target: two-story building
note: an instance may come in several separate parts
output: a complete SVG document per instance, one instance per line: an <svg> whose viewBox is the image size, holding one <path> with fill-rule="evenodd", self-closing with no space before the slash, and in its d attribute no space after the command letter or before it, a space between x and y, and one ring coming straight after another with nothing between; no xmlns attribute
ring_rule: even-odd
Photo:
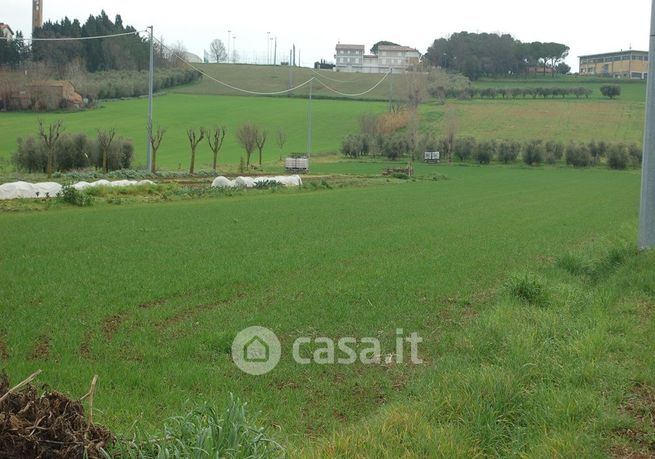
<svg viewBox="0 0 655 459"><path fill-rule="evenodd" d="M383 73L389 72L396 73L404 73L411 67L419 63L421 55L416 49L407 46L385 45L379 45L377 54L365 54L365 45L337 44L335 58L335 71L340 72Z"/></svg>
<svg viewBox="0 0 655 459"><path fill-rule="evenodd" d="M580 75L585 76L595 76L630 79L646 79L648 75L648 57L649 53L645 51L628 50L618 52L579 56L579 62Z"/></svg>

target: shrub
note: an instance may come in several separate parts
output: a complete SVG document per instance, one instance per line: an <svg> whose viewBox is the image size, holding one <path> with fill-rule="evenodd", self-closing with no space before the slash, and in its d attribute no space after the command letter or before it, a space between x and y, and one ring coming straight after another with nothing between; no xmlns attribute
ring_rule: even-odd
<svg viewBox="0 0 655 459"><path fill-rule="evenodd" d="M521 149L521 144L517 142L513 141L502 141L498 146L498 153L497 151L498 160L505 164L514 163L517 159Z"/></svg>
<svg viewBox="0 0 655 459"><path fill-rule="evenodd" d="M602 95L611 98L609 99L613 99L615 98L621 94L621 87L617 85L603 85L605 86L601 86L600 90Z"/></svg>
<svg viewBox="0 0 655 459"><path fill-rule="evenodd" d="M454 150L454 156L460 161L465 161L471 158L476 148L476 140L471 137L463 137L455 139Z"/></svg>
<svg viewBox="0 0 655 459"><path fill-rule="evenodd" d="M99 154L96 140L91 140L84 134L63 134L55 146L54 155L55 170L61 172L83 169L92 166L98 168L102 167L102 159ZM32 172L45 172L47 165L47 155L46 148L40 140L30 137L24 141L19 138L18 143L18 149L14 157L14 162L18 168ZM130 169L134 154L134 147L131 140L119 138L113 142L108 155L108 162L109 170Z"/></svg>
<svg viewBox="0 0 655 459"><path fill-rule="evenodd" d="M58 197L64 202L77 206L83 207L92 205L93 199L90 195L83 191L79 191L71 186L64 186Z"/></svg>
<svg viewBox="0 0 655 459"><path fill-rule="evenodd" d="M639 145L635 143L631 143L628 147L628 152L632 166L637 167L637 168L641 167L642 161L643 150Z"/></svg>
<svg viewBox="0 0 655 459"><path fill-rule="evenodd" d="M355 158L369 154L368 153L368 143L365 135L357 134L349 134L342 140L342 144L340 150L343 155L348 157Z"/></svg>
<svg viewBox="0 0 655 459"><path fill-rule="evenodd" d="M14 162L18 168L25 170L31 173L36 172L45 172L47 167L47 152L45 146L32 137L30 137L24 140L20 138L18 140L18 149L14 156Z"/></svg>
<svg viewBox="0 0 655 459"><path fill-rule="evenodd" d="M482 141L477 144L475 151L475 158L478 163L483 164L489 164L494 157L496 152L497 146L496 142L492 140L493 141Z"/></svg>
<svg viewBox="0 0 655 459"><path fill-rule="evenodd" d="M530 165L537 165L543 163L545 154L545 146L541 140L534 140L527 143L523 146L523 150L522 157L525 164Z"/></svg>
<svg viewBox="0 0 655 459"><path fill-rule="evenodd" d="M608 164L611 169L622 170L626 169L630 161L628 152L628 148L623 144L618 144L612 146L609 151L608 156Z"/></svg>
<svg viewBox="0 0 655 459"><path fill-rule="evenodd" d="M587 145L581 144L570 143L566 149L566 163L575 167L588 167L593 163L593 159L591 154Z"/></svg>
<svg viewBox="0 0 655 459"><path fill-rule="evenodd" d="M394 135L385 137L383 143L382 151L386 157L392 160L395 160L409 151L410 147L407 140L405 136L399 133Z"/></svg>

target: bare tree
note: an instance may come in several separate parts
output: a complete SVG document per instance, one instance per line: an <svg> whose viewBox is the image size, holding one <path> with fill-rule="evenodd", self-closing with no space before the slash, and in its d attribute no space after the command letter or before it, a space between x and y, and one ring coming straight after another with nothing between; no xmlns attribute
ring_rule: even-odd
<svg viewBox="0 0 655 459"><path fill-rule="evenodd" d="M277 134L276 139L277 145L282 151L287 141L287 135L286 131L282 128L278 128L277 130Z"/></svg>
<svg viewBox="0 0 655 459"><path fill-rule="evenodd" d="M97 139L97 144L101 154L102 160L102 168L105 173L109 172L108 171L108 153L116 133L114 128L107 131L103 130L98 130Z"/></svg>
<svg viewBox="0 0 655 459"><path fill-rule="evenodd" d="M39 136L42 138L47 150L47 174L48 178L51 178L54 167L54 150L59 140L61 134L64 130L62 126L62 123L59 119L56 123L48 124L47 133L42 120L38 120L39 128Z"/></svg>
<svg viewBox="0 0 655 459"><path fill-rule="evenodd" d="M458 120L456 115L453 111L448 111L445 116L445 129L444 134L443 143L446 148L446 152L449 162L452 162L452 156L453 158L455 139L457 134L458 128Z"/></svg>
<svg viewBox="0 0 655 459"><path fill-rule="evenodd" d="M160 146L164 136L166 132L166 129L162 129L161 126L157 126L157 130L153 135L151 139L152 159L152 170L149 172L156 173L156 164L157 152Z"/></svg>
<svg viewBox="0 0 655 459"><path fill-rule="evenodd" d="M205 136L205 132L204 128L200 128L199 135L193 128L187 129L187 135L190 143L191 149L191 160L189 173L192 175L194 173L195 167L196 150L199 143L203 140Z"/></svg>
<svg viewBox="0 0 655 459"><path fill-rule="evenodd" d="M168 53L167 57L171 65L179 67L185 66L183 61L186 57L187 50L185 46L181 41L177 41L172 45L168 48Z"/></svg>
<svg viewBox="0 0 655 459"><path fill-rule="evenodd" d="M261 168L262 164L262 152L267 139L267 134L266 130L259 130L259 128L257 128L256 139L255 138L256 145L258 149L259 155L259 165Z"/></svg>
<svg viewBox="0 0 655 459"><path fill-rule="evenodd" d="M218 154L223 144L224 139L226 134L226 127L216 127L215 129L211 129L207 131L207 137L209 145L213 153L213 170L216 171L217 169L217 164Z"/></svg>
<svg viewBox="0 0 655 459"><path fill-rule="evenodd" d="M227 60L228 56L227 57L227 53L224 43L219 39L214 39L210 44L210 55L213 60L217 63L223 62Z"/></svg>
<svg viewBox="0 0 655 459"><path fill-rule="evenodd" d="M427 83L425 78L423 75L413 72L408 72L405 77L407 86L407 101L408 105L411 109L415 109L425 100L427 89Z"/></svg>
<svg viewBox="0 0 655 459"><path fill-rule="evenodd" d="M249 168L251 155L257 143L258 129L252 122L247 122L241 125L237 131L237 138L240 144L246 152L246 168Z"/></svg>

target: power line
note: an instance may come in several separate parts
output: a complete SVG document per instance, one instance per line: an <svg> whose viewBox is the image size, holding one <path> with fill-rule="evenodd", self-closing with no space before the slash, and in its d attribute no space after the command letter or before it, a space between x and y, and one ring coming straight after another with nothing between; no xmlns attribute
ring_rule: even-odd
<svg viewBox="0 0 655 459"><path fill-rule="evenodd" d="M324 88L332 92L340 95L346 97L357 97L365 95L371 92L381 85L392 72L387 72L382 78L382 79L373 86L367 90L359 93L344 93L332 88L325 83L319 79L318 80Z"/></svg>
<svg viewBox="0 0 655 459"><path fill-rule="evenodd" d="M137 35L148 31L144 30L143 31L127 32L128 33L115 34L99 36L81 37L72 37L50 38L14 38L0 37L0 40L11 41L17 41L40 42L50 42L73 41L80 41L101 39L121 37L126 36L133 35Z"/></svg>

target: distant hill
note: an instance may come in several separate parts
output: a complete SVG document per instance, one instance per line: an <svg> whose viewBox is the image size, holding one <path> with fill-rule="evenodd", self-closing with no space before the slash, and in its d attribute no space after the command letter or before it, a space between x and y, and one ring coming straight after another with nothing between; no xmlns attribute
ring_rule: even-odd
<svg viewBox="0 0 655 459"><path fill-rule="evenodd" d="M231 85L252 91L272 93L286 90L290 87L294 87L315 77L313 84L313 93L316 98L331 98L340 99L347 98L388 101L391 92L395 101L403 101L407 99L409 86L413 77L425 81L428 74L408 75L391 75L370 93L350 97L338 94L327 89L326 85L339 92L346 94L358 94L368 90L379 82L385 76L381 74L342 73L326 70L281 66L267 66L236 64L198 64L197 67L210 76ZM178 93L216 95L245 95L240 92L217 83L210 78L204 77L200 83L176 89ZM309 92L309 84L300 89L293 91L292 95L306 97Z"/></svg>

